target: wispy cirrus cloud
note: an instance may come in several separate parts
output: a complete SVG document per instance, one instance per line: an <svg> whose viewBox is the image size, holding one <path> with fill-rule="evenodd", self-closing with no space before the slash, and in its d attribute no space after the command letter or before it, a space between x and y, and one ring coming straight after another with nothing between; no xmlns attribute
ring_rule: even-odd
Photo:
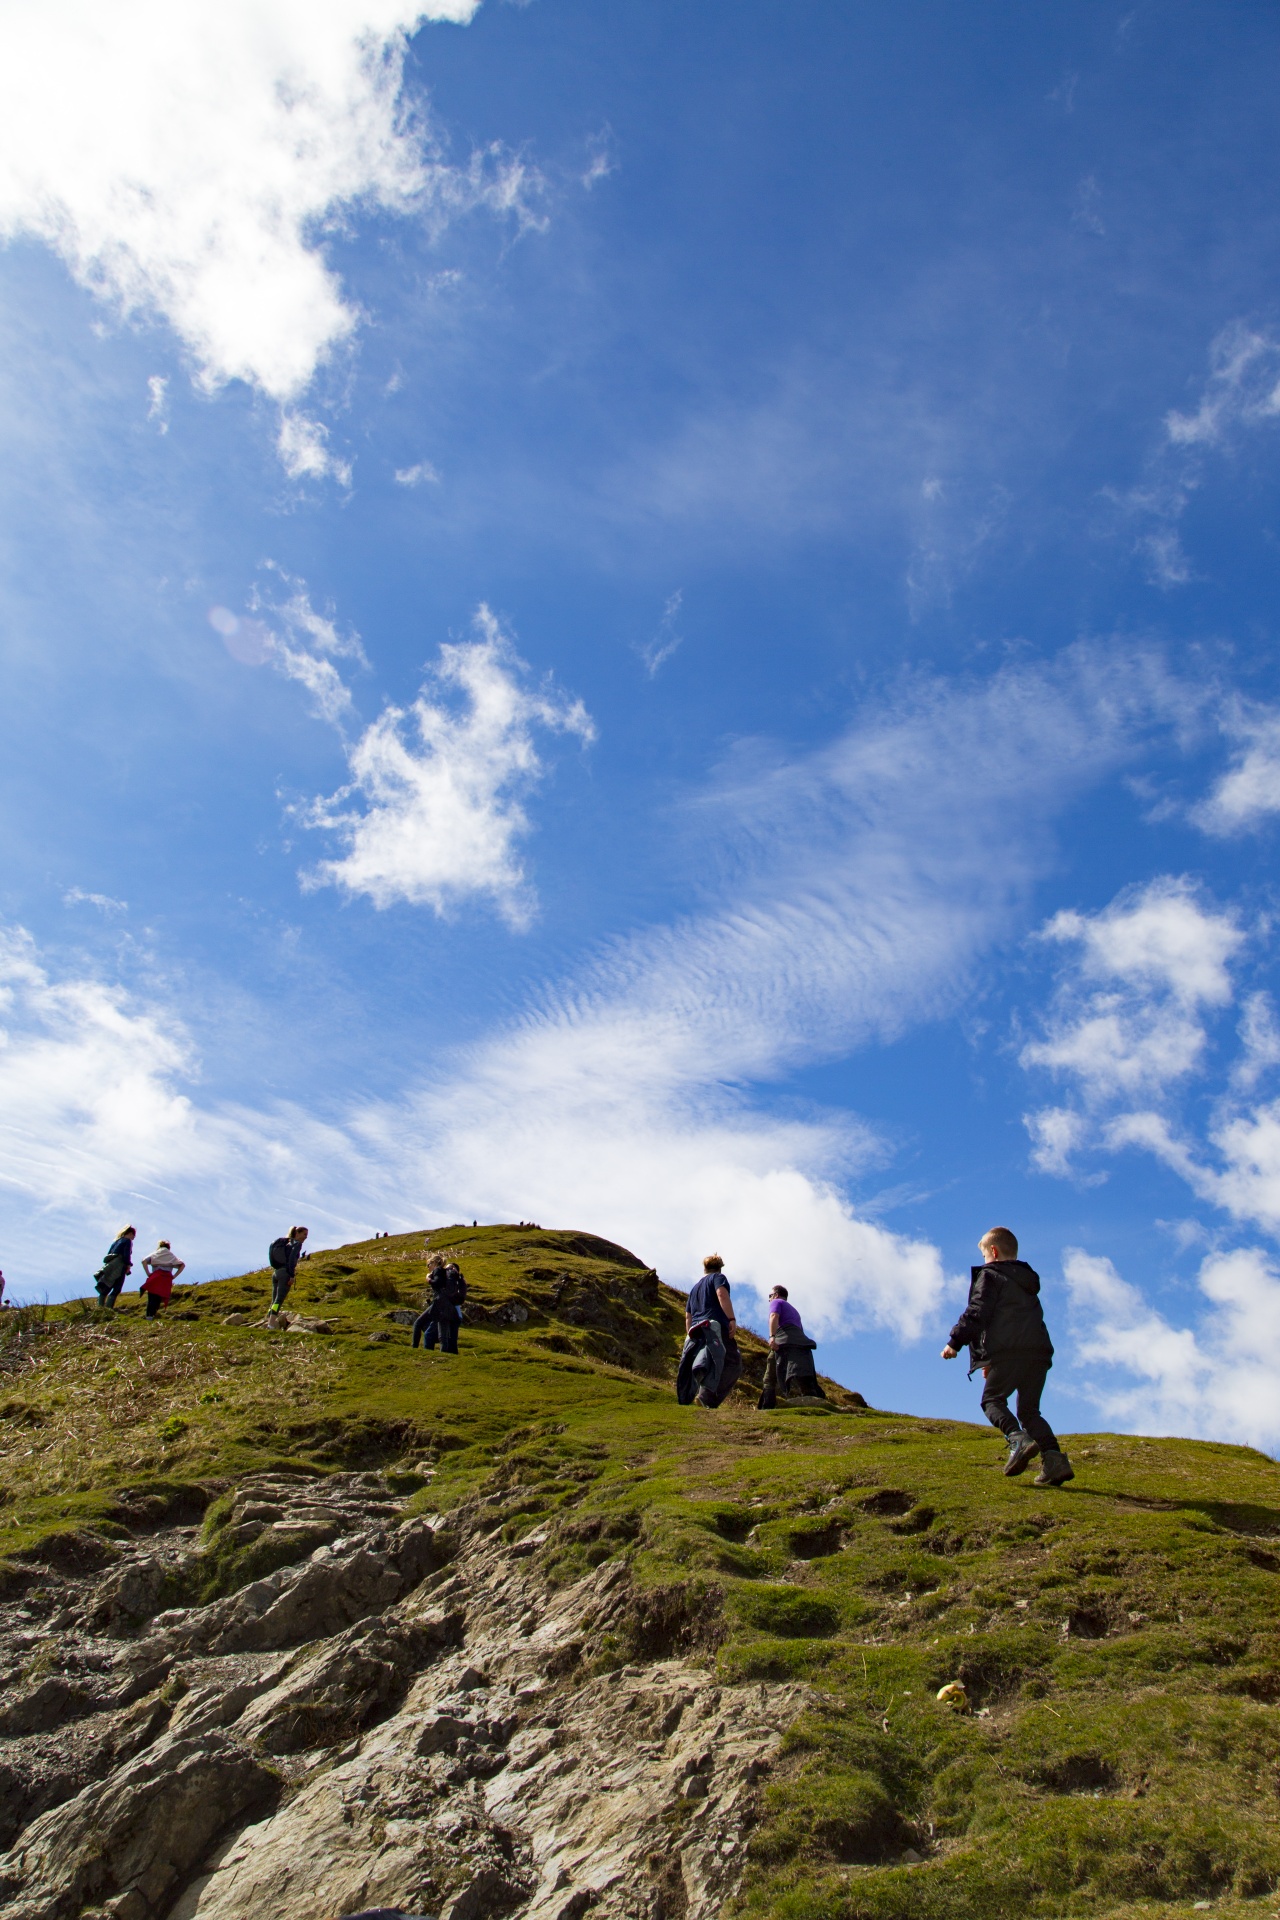
<svg viewBox="0 0 1280 1920"><path fill-rule="evenodd" d="M1053 820L1074 795L1125 763L1149 728L1180 712L1185 696L1151 659L1078 651L1046 668L1012 670L969 684L919 681L857 715L843 735L819 752L787 760L750 742L687 811L710 900L702 911L609 946L475 1046L412 1069L397 1098L335 1106L329 1122L306 1122L307 1166L289 1148L292 1109L265 1114L249 1189L260 1206L274 1153L286 1213L361 1216L368 1224L468 1217L561 1219L624 1236L671 1276L689 1275L713 1241L758 1301L780 1271L806 1271L810 1319L825 1334L875 1324L909 1340L928 1327L946 1288L940 1254L926 1239L865 1216L851 1190L886 1154L873 1129L851 1113L779 1104L776 1089L797 1066L892 1037L954 1009L991 956L998 929L1016 925L1052 848ZM510 665L498 650L486 662L458 654L462 715L433 698L426 731L399 748L432 762L426 818L436 821L434 779L449 775L476 719L464 677L472 665L510 680ZM191 1101L190 1121L215 1187L237 1155L254 1153L247 1116L216 1104L199 1110L179 1059L164 1067L164 1086ZM998 720L1008 748L979 779L952 743L989 734ZM410 885L444 892L451 873L411 855ZM420 768L397 780L393 804L419 819ZM37 1134L78 1140L70 1116L47 1117L31 1095ZM375 837L368 874L374 886L403 879ZM522 683L493 688L500 746ZM190 1218L225 1239L243 1203L215 1230L202 1194ZM175 1171L194 1186L199 1162L178 1151L191 1133L176 1132ZM74 1045L61 1072L75 1074Z"/></svg>
<svg viewBox="0 0 1280 1920"><path fill-rule="evenodd" d="M1109 490L1107 496L1129 522L1139 528L1136 545L1151 582L1167 591L1188 584L1196 573L1182 541L1180 523L1206 476L1206 456L1228 450L1242 435L1280 422L1280 337L1236 320L1221 330L1210 345L1208 376L1191 411L1172 410L1165 416L1161 441L1149 460L1143 480L1127 491Z"/></svg>
<svg viewBox="0 0 1280 1920"><path fill-rule="evenodd" d="M489 147L459 167L446 161L420 107L403 98L403 67L409 37L424 21L467 23L480 0L228 0L216 7L177 7L160 0L123 0L107 9L85 0L50 0L40 7L9 7L0 16L0 237L31 236L53 247L79 282L122 314L163 318L182 342L200 386L209 392L235 379L248 383L280 406L279 455L291 476L349 478L349 468L329 447L326 429L300 406L319 367L355 335L362 318L325 256L325 237L358 207L423 216L437 225L474 206L536 225L537 180L525 163Z"/></svg>
<svg viewBox="0 0 1280 1920"><path fill-rule="evenodd" d="M267 577L250 593L248 613L238 614L221 605L209 609L209 621L234 659L247 666L271 665L277 672L301 685L309 694L315 716L343 732L356 715L351 693L337 663L345 660L367 670L369 664L359 634L339 630L332 612L320 613L313 607L306 583L270 563L265 570Z"/></svg>

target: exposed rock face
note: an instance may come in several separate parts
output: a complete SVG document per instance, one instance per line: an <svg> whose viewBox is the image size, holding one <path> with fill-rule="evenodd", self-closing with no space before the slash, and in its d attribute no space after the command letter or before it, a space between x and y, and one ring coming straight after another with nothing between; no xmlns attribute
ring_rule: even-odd
<svg viewBox="0 0 1280 1920"><path fill-rule="evenodd" d="M782 1731L805 1701L800 1686L719 1687L696 1661L670 1657L685 1622L673 1596L637 1596L624 1561L607 1562L573 1587L549 1594L538 1568L537 1539L507 1546L470 1525L407 1519L378 1475L260 1476L237 1489L229 1525L294 1537L305 1556L208 1605L153 1613L196 1548L191 1529L169 1528L120 1550L109 1571L59 1575L0 1608L0 1651L9 1683L0 1736L0 1920L261 1920L321 1920L379 1906L455 1920L574 1920L590 1906L605 1920L710 1920L736 1886L758 1786ZM618 1671L591 1673L601 1635L622 1628L647 1657Z"/></svg>

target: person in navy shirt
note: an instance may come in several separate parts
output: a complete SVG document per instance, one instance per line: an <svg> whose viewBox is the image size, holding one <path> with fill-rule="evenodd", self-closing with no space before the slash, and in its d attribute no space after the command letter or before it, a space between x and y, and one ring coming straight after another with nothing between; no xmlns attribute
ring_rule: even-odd
<svg viewBox="0 0 1280 1920"><path fill-rule="evenodd" d="M742 1360L736 1341L737 1324L728 1282L723 1273L724 1262L717 1253L703 1259L703 1276L690 1291L686 1303L686 1339L677 1376L677 1400L684 1406L696 1400L698 1405L712 1409L723 1403L742 1374Z"/></svg>

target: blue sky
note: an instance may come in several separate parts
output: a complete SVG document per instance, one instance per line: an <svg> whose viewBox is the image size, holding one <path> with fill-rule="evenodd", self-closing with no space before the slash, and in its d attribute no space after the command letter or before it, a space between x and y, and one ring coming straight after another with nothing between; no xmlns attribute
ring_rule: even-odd
<svg viewBox="0 0 1280 1920"><path fill-rule="evenodd" d="M320 1242L471 1217L582 1226L625 1241L682 1285L714 1243L753 1311L781 1277L822 1339L822 1364L881 1404L962 1414L975 1391L936 1359L979 1231L1005 1221L1047 1280L1057 1420L1280 1443L1280 1124L1272 856L1280 798L1280 709L1273 648L1280 430L1276 98L1280 29L1268 7L636 6L490 0L234 0L216 10L62 0L5 22L0 105L0 619L6 735L0 887L0 1262L19 1297L79 1293L122 1219L172 1239L198 1277L246 1267L293 1218Z"/></svg>

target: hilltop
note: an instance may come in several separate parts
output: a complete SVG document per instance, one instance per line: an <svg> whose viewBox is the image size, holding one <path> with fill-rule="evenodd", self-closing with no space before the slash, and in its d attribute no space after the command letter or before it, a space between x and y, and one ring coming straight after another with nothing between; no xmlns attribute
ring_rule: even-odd
<svg viewBox="0 0 1280 1920"><path fill-rule="evenodd" d="M411 1352L406 1325L425 1284L422 1233L318 1253L301 1267L288 1331L267 1330L264 1271L177 1291L166 1319L145 1325L134 1293L114 1322L82 1304L5 1318L0 1525L0 1736L0 1895L6 1920L237 1920L316 1920L378 1903L465 1920L492 1915L707 1920L721 1910L805 1920L997 1920L1010 1916L1271 1915L1280 1878L1280 1465L1248 1449L1186 1441L1072 1436L1077 1482L1057 1492L1002 1478L1000 1439L985 1427L871 1411L832 1387L830 1404L756 1412L752 1390L713 1414L673 1402L683 1298L628 1251L587 1235L509 1227L434 1232L465 1265L474 1304L458 1358ZM965 1712L935 1698L952 1681L965 1688Z"/></svg>

